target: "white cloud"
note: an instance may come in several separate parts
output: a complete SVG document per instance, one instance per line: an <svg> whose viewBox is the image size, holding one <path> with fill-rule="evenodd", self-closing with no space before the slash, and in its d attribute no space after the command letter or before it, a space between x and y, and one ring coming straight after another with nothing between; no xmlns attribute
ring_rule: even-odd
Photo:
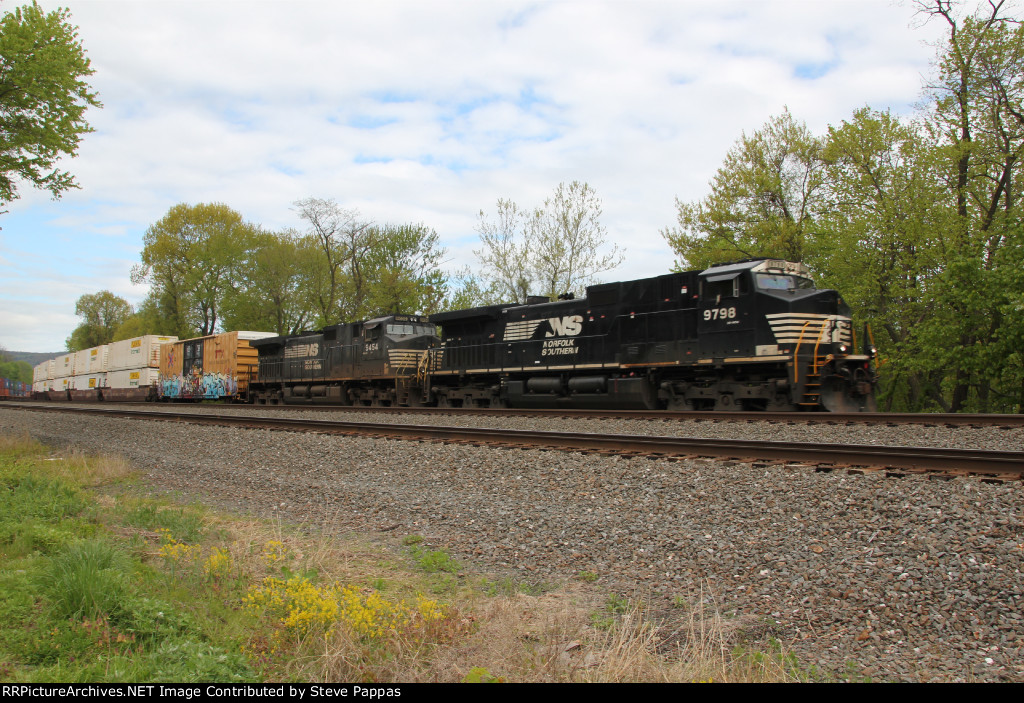
<svg viewBox="0 0 1024 703"><path fill-rule="evenodd" d="M29 190L1 221L5 260L49 249L50 273L34 268L21 279L53 311L28 321L18 312L19 289L1 288L0 325L15 332L9 347L50 351L71 332L75 298L105 288L141 297L126 276L146 228L176 203L222 201L267 227L301 226L290 203L305 196L333 197L376 221L425 223L439 231L455 266L472 262L476 214L502 197L537 205L561 180L587 180L603 198L608 235L628 248L627 264L613 276L637 277L664 272L671 255L657 231L675 218L674 198L697 199L739 133L756 129L785 106L819 132L865 104L904 112L915 102L933 50L922 44L942 29L935 24L913 30L913 8L883 2L738 1L727 4L704 2L253 2L214 0L207 2L91 0L75 3L70 11L97 72L92 80L105 106L88 114L95 129L69 166L83 186L57 203ZM102 246L114 263L95 265Z"/></svg>

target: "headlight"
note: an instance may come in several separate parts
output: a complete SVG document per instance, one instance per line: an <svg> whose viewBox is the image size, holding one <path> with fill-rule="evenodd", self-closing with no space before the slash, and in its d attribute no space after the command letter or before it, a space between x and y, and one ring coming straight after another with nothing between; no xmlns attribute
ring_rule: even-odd
<svg viewBox="0 0 1024 703"><path fill-rule="evenodd" d="M839 349L840 353L846 353L848 348L845 344L840 344Z"/></svg>

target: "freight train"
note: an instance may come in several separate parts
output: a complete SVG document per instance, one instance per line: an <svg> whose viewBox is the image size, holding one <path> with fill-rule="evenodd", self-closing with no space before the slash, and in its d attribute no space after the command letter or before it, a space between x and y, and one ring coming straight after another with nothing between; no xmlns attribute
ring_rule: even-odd
<svg viewBox="0 0 1024 703"><path fill-rule="evenodd" d="M754 259L697 270L588 287L584 297L535 298L524 304L500 304L423 316L393 315L286 336L257 332L227 332L188 340L150 335L68 355L37 366L37 397L78 400L227 400L265 404L329 404L391 406L670 409L677 410L875 411L875 351L866 326L859 344L848 307L836 291L816 289L804 265L776 259Z"/></svg>
<svg viewBox="0 0 1024 703"><path fill-rule="evenodd" d="M860 351L849 308L835 290L816 290L804 265L775 259L756 259L638 280L589 286L584 297L487 306L420 317L394 316L332 326L320 331L251 341L258 353L257 379L249 387L250 400L259 403L311 403L459 407L639 408L644 409L874 411L876 376L873 363L876 353L865 328Z"/></svg>

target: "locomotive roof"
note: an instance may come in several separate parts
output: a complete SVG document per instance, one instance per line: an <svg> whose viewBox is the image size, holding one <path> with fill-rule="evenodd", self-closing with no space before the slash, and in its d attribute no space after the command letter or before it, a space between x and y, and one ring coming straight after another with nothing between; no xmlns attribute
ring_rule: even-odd
<svg viewBox="0 0 1024 703"><path fill-rule="evenodd" d="M429 322L441 324L456 319L461 320L478 319L497 319L501 316L502 311L510 307L515 307L515 304L498 304L494 305L484 306L469 309L452 311L433 314L429 316Z"/></svg>
<svg viewBox="0 0 1024 703"><path fill-rule="evenodd" d="M808 272L806 267L801 263L796 263L780 259L760 258L715 265L699 273L700 277L720 276L734 274L744 271L751 270L792 274L807 276Z"/></svg>

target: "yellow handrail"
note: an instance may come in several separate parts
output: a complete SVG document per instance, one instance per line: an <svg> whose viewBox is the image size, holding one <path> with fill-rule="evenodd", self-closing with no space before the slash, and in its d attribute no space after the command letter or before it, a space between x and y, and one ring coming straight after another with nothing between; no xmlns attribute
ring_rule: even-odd
<svg viewBox="0 0 1024 703"><path fill-rule="evenodd" d="M802 342L806 328L811 323L810 319L803 324L794 352L794 384L799 385L799 349L802 344Z"/></svg>
<svg viewBox="0 0 1024 703"><path fill-rule="evenodd" d="M815 343L814 355L812 365L812 369L815 374L817 374L819 369L818 364L818 351L820 347L820 344L825 333L826 327L831 325L831 320L823 320L821 326L816 344Z"/></svg>
<svg viewBox="0 0 1024 703"><path fill-rule="evenodd" d="M794 383L799 385L799 350L801 345L808 325L812 324L813 320L808 320L802 326L794 352ZM813 374L817 374L819 369L818 362L818 353L822 339L826 331L828 320L823 320L819 332L815 345L811 368Z"/></svg>

